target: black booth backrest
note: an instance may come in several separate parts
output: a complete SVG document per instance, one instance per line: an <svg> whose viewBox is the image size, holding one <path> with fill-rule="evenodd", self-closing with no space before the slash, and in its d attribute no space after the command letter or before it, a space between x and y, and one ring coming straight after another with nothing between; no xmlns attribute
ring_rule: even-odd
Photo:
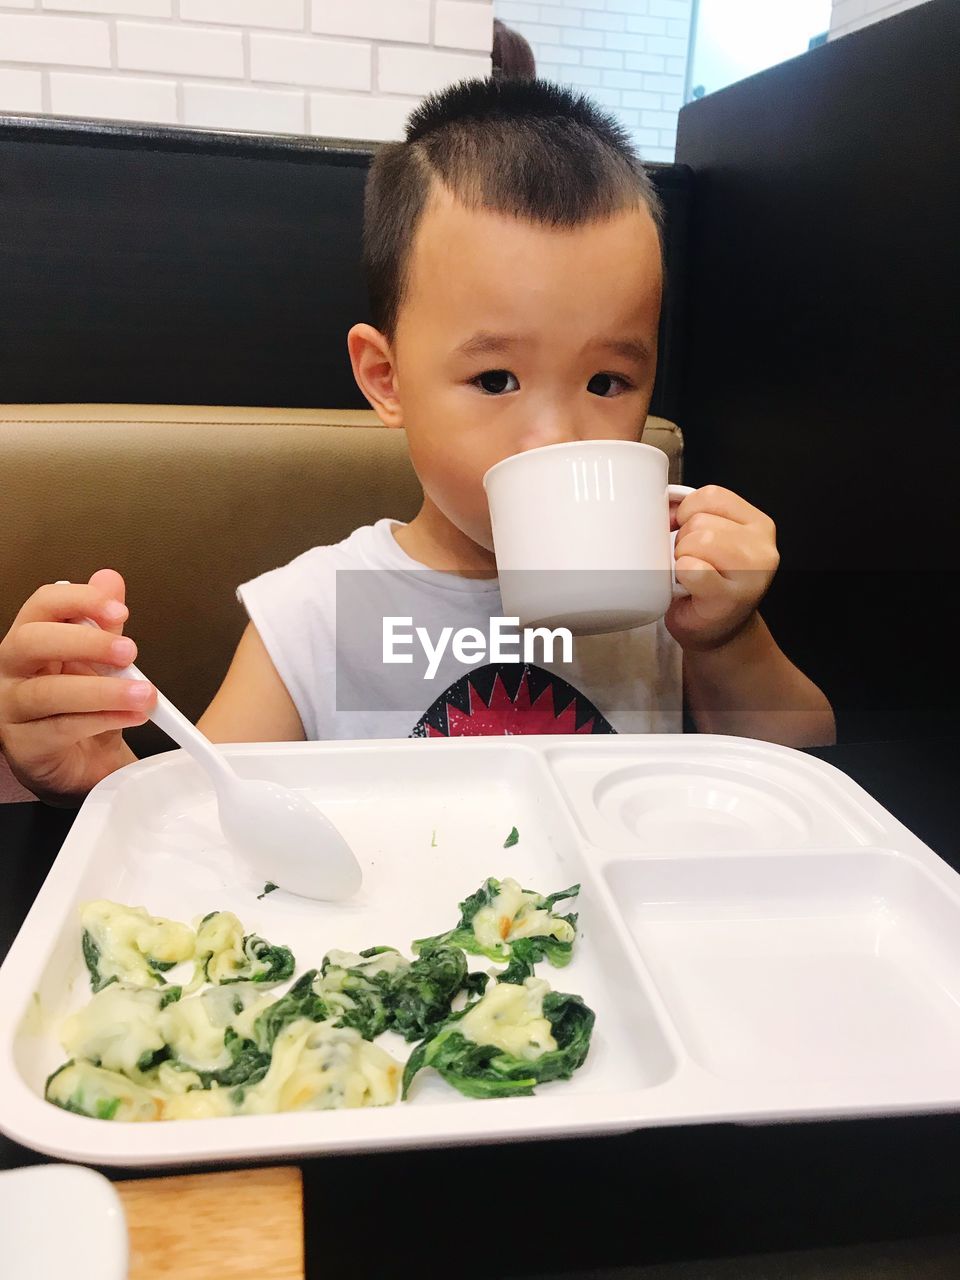
<svg viewBox="0 0 960 1280"><path fill-rule="evenodd" d="M0 271L5 305L0 310L0 401L169 403L341 408L366 407L353 381L344 343L349 326L369 317L360 266L362 195L371 152L333 149L311 138L225 134L196 130L0 116ZM661 328L661 365L651 413L670 418L677 402L689 172L656 164L650 174L666 206L668 287Z"/></svg>

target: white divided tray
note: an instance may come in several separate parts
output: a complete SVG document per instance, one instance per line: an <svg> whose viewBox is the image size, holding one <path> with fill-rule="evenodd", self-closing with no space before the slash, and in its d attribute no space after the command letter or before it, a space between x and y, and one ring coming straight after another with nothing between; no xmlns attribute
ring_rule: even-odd
<svg viewBox="0 0 960 1280"><path fill-rule="evenodd" d="M136 763L101 783L86 801L0 973L0 1127L13 1139L51 1155L98 1164L158 1165L621 1131L656 1125L952 1110L960 1107L960 877L861 789L834 768L799 752L741 739L705 736L598 737L243 745L225 748L240 772L299 788L328 812L354 848L365 872L362 894L349 904L325 905L277 891L258 901L263 885L240 870L219 835L212 792L192 762L178 752ZM217 908L235 911L246 928L293 949L300 971L318 965L327 949L391 944L409 954L411 939L449 929L458 920L458 903L492 874L549 893L580 880L580 935L569 968L537 967L555 989L579 993L598 1014L589 1058L572 1080L540 1086L533 1097L468 1101L428 1069L419 1076L410 1101L383 1108L135 1124L96 1121L58 1109L42 1099L44 1080L65 1058L56 1034L64 1016L90 998L77 914L78 903L103 896L186 922ZM390 1034L377 1041L402 1060L410 1049ZM514 825L520 842L505 850L504 839Z"/></svg>

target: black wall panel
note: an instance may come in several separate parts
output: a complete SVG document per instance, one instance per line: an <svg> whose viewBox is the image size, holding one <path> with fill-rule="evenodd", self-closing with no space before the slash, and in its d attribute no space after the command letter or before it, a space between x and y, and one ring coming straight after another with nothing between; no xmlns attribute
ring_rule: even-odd
<svg viewBox="0 0 960 1280"><path fill-rule="evenodd" d="M960 707L953 612L960 587L960 508L957 441L960 407L960 6L955 0L931 0L905 13L862 30L682 109L676 160L695 170L688 266L690 286L680 413L690 483L716 482L734 489L775 517L784 565L764 610L784 648L822 683L838 707L841 733L847 737L956 732Z"/></svg>
<svg viewBox="0 0 960 1280"><path fill-rule="evenodd" d="M7 402L134 402L339 407L367 407L353 381L344 342L350 325L369 318L360 264L362 198L370 152L333 150L314 140L0 116L0 400ZM667 210L666 252L670 283L661 330L662 359L652 412L674 417L677 403L688 172L654 164L650 170Z"/></svg>
<svg viewBox="0 0 960 1280"><path fill-rule="evenodd" d="M359 267L360 215L368 155L327 150L317 145L220 138L216 135L134 127L33 122L0 124L0 400L7 402L124 402L366 407L353 381L344 345L348 326L368 313Z"/></svg>

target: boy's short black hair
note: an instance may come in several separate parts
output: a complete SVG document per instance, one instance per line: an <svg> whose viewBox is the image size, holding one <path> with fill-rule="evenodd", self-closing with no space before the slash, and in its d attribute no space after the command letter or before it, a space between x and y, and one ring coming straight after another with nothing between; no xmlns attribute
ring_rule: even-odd
<svg viewBox="0 0 960 1280"><path fill-rule="evenodd" d="M645 205L660 229L662 217L660 202L623 127L586 97L550 82L537 79L494 78L464 81L425 99L408 118L405 141L385 145L373 160L366 188L364 222L364 261L374 325L392 339L405 289L410 250L433 183L438 181L469 207L488 209L547 226L573 226L605 218L630 206Z"/></svg>

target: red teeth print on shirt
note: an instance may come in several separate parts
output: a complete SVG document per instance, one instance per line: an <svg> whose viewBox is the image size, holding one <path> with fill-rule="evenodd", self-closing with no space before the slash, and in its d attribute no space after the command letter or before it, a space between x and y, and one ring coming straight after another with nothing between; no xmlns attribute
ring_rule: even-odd
<svg viewBox="0 0 960 1280"><path fill-rule="evenodd" d="M461 677L436 700L413 729L411 737L495 736L535 734L587 734L616 732L591 701L563 679L536 666L516 664L490 664Z"/></svg>

